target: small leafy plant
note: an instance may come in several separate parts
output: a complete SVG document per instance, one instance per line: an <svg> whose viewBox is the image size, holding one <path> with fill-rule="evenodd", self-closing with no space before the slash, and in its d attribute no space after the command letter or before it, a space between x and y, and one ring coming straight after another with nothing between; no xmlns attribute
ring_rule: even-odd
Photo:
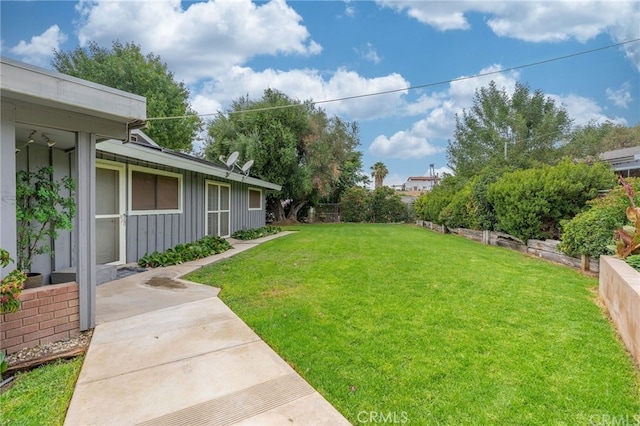
<svg viewBox="0 0 640 426"><path fill-rule="evenodd" d="M138 260L138 265L142 267L150 267L152 268L179 264L221 253L228 250L233 247L224 239L219 237L206 236L194 242L185 244L179 244L174 247L169 249L162 253L155 251L156 252L146 254Z"/></svg>
<svg viewBox="0 0 640 426"><path fill-rule="evenodd" d="M0 380L2 379L3 375L7 370L8 368L8 364L5 358L6 357L4 352L0 352Z"/></svg>
<svg viewBox="0 0 640 426"><path fill-rule="evenodd" d="M232 238L243 240L251 240L267 236L276 234L281 232L281 228L273 226L265 226L265 227L243 230L238 230L232 234Z"/></svg>
<svg viewBox="0 0 640 426"><path fill-rule="evenodd" d="M34 255L51 252L50 241L58 238L58 230L72 230L72 220L76 212L76 208L74 196L75 182L72 178L65 176L59 182L53 179L54 168L50 166L46 166L35 172L24 170L18 171L16 175L16 210L18 247L17 266L21 271L26 272L30 271ZM63 196L63 190L70 191L68 196Z"/></svg>
<svg viewBox="0 0 640 426"><path fill-rule="evenodd" d="M0 285L0 314L16 312L20 307L20 297L24 283L26 279L26 275L19 269L15 269L6 276L2 278ZM10 257L8 251L0 248L0 265L5 268L9 263L13 261Z"/></svg>
<svg viewBox="0 0 640 426"><path fill-rule="evenodd" d="M626 225L616 230L614 234L614 240L616 247L616 254L623 259L625 259L632 255L640 255L640 208L635 205L634 198L634 190L620 175L619 180L626 192L631 204L626 210L626 217L633 225Z"/></svg>

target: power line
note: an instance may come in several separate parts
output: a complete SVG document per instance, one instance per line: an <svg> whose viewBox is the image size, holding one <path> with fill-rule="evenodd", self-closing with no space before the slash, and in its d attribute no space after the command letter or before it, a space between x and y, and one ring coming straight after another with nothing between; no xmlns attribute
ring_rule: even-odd
<svg viewBox="0 0 640 426"><path fill-rule="evenodd" d="M492 71L435 82L396 89L365 94L348 96L318 101L310 101L309 104L315 105L363 98L407 91L448 84L455 82L483 77L521 69L537 66L544 64L563 60L621 46L640 41L640 38L624 41L610 45L543 60L522 65L515 66L499 70ZM295 104L293 105L285 105L235 111L230 111L229 114L234 114L252 112L258 112L297 107L301 106L306 104ZM196 116L203 117L217 115L219 112L214 113L196 114L179 116L163 117L154 117L145 119L151 121L159 120L182 119Z"/></svg>

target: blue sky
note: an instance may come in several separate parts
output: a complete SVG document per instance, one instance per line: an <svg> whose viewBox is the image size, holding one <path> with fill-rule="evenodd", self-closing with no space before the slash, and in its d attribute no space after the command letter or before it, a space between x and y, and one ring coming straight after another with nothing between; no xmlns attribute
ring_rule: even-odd
<svg viewBox="0 0 640 426"><path fill-rule="evenodd" d="M213 0L208 2L148 1L1 1L1 55L50 69L54 49L67 51L94 41L108 48L114 40L139 44L143 51L159 55L173 73L190 88L192 107L201 114L215 113L245 94L257 100L265 88L275 88L295 99L321 101L445 82L420 89L397 91L390 94L318 104L328 112L359 123L365 173L379 160L390 170L384 184L401 184L410 176L426 175L432 163L439 172L447 171L446 145L453 136L456 114L471 106L475 90L494 79L499 87L511 92L517 82L528 84L533 91L538 89L566 107L576 126L607 120L629 126L640 125L640 41L567 59L487 76L448 82L463 77L502 70L640 38L640 1L510 1L506 2L466 1L286 1Z"/></svg>

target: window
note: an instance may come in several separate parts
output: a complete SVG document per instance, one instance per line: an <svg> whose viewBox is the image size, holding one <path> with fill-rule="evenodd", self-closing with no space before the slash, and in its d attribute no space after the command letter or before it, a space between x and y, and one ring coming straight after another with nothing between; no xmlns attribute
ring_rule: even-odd
<svg viewBox="0 0 640 426"><path fill-rule="evenodd" d="M182 213L182 175L174 173L134 166L130 166L130 214Z"/></svg>
<svg viewBox="0 0 640 426"><path fill-rule="evenodd" d="M249 188L249 210L261 210L262 208L262 191L259 189L253 188Z"/></svg>

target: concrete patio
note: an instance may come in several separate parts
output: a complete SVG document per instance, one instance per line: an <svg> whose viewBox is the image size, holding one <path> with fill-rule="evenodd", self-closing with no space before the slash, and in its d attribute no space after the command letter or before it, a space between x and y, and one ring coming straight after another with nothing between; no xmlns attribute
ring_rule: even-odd
<svg viewBox="0 0 640 426"><path fill-rule="evenodd" d="M234 248L222 254L176 266L155 269L97 286L97 323L66 418L65 425L276 425L289 424L312 425L349 425L348 421L302 378L217 297L219 289L185 281L178 278L203 266L237 254L268 240L286 235L281 234L249 242L233 241Z"/></svg>

